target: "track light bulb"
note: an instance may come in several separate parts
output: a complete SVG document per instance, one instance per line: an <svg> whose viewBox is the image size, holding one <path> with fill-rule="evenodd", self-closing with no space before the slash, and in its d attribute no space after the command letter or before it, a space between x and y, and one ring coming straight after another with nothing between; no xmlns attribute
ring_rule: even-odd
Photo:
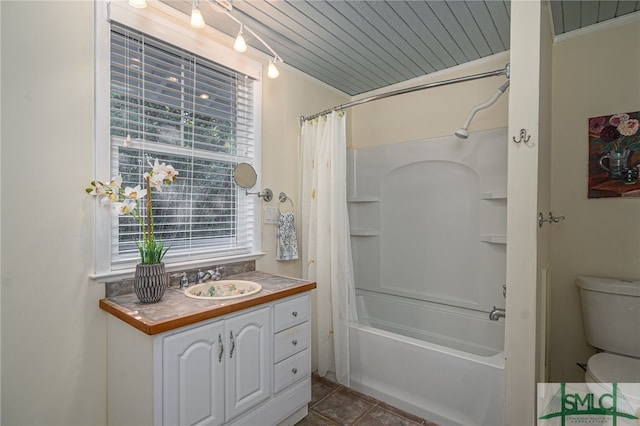
<svg viewBox="0 0 640 426"><path fill-rule="evenodd" d="M146 0L129 0L129 5L136 8L145 8L147 7L147 3Z"/></svg>
<svg viewBox="0 0 640 426"><path fill-rule="evenodd" d="M245 40L243 36L242 25L241 25L240 29L234 43L234 48L237 52L242 53L246 52L247 48L247 45Z"/></svg>
<svg viewBox="0 0 640 426"><path fill-rule="evenodd" d="M197 7L197 4L194 4L191 15L190 25L194 28L200 29L205 27L205 22L203 18L201 13Z"/></svg>
<svg viewBox="0 0 640 426"><path fill-rule="evenodd" d="M273 60L269 62L267 75L268 75L269 78L274 79L278 77L279 76L279 72L276 66L275 65L275 59L276 61L275 57Z"/></svg>

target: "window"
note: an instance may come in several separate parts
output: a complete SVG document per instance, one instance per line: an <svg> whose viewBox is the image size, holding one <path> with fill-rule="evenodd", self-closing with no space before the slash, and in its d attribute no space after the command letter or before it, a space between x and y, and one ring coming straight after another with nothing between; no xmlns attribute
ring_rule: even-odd
<svg viewBox="0 0 640 426"><path fill-rule="evenodd" d="M144 185L142 175L156 158L173 166L179 173L177 181L159 191L153 190L153 205L156 237L171 247L164 262L181 262L199 259L231 258L256 253L256 200L237 187L233 180L233 169L240 162L256 163L256 89L255 78L118 23L110 22L110 53L109 138L110 176L122 175L124 186ZM106 265L111 271L129 268L137 263L139 255L135 242L142 238L140 226L132 217L112 215L108 239L110 265ZM141 203L143 215L145 206Z"/></svg>

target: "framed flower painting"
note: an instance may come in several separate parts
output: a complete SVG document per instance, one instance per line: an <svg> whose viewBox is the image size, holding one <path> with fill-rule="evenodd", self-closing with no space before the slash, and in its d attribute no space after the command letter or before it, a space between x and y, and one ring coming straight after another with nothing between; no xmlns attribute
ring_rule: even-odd
<svg viewBox="0 0 640 426"><path fill-rule="evenodd" d="M589 118L589 145L588 198L617 197L640 197L640 181L639 177L640 163L640 112L629 112Z"/></svg>

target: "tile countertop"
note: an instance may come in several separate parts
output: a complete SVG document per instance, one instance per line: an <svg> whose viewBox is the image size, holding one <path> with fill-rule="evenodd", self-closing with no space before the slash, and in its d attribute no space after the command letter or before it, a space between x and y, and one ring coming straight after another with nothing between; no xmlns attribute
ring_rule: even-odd
<svg viewBox="0 0 640 426"><path fill-rule="evenodd" d="M311 281L275 275L257 271L251 271L222 278L226 280L244 280L256 282L262 285L262 290L254 295L228 300L205 300L190 298L184 295L183 290L173 287L168 288L160 302L151 304L144 304L139 302L135 294L128 294L100 300L99 304L100 308L147 334L152 335L171 330L205 320L228 314L300 293L311 290L316 288L316 283Z"/></svg>

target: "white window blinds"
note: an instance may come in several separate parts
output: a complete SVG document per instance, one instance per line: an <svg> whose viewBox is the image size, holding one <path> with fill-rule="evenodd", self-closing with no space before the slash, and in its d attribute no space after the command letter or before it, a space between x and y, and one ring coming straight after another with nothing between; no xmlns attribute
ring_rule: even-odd
<svg viewBox="0 0 640 426"><path fill-rule="evenodd" d="M153 191L153 208L156 238L171 247L164 261L224 257L253 252L255 237L254 200L238 190L231 175L238 162L254 163L254 79L208 60L119 24L111 23L110 113L111 165L112 176L123 175L123 186L144 185L142 174L149 169L148 161L158 160L172 165L180 174L172 185L163 186L162 192ZM137 262L139 253L134 242L142 238L140 225L130 215L113 218L111 244L111 269L128 267Z"/></svg>

